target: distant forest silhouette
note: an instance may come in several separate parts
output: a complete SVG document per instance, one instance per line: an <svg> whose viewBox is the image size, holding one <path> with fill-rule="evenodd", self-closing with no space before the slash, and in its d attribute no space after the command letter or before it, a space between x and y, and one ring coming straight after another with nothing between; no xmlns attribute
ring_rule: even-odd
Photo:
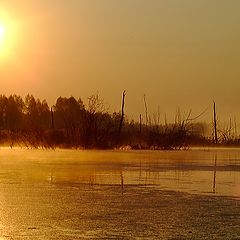
<svg viewBox="0 0 240 240"><path fill-rule="evenodd" d="M213 136L206 136L207 128L206 124L194 121L190 117L190 112L186 117L182 116L181 111L177 111L174 123L167 123L166 119L164 124L159 122L159 116L157 115L151 119L147 112L147 108L145 99L146 114L144 124L141 115L139 122L127 119L124 114L124 104L125 90L123 96L123 100L122 111L110 113L106 110L102 100L97 93L89 97L85 105L82 100L71 97L58 97L54 106L50 108L46 100L39 100L28 94L24 99L20 96L16 95L5 96L0 94L0 144L12 147L16 146L20 146L32 148L53 148L57 147L66 148L103 149L123 148L126 149L180 149L187 148L194 145L209 145L214 144ZM239 139L231 135L230 128L220 132L218 143L233 145L239 144Z"/></svg>

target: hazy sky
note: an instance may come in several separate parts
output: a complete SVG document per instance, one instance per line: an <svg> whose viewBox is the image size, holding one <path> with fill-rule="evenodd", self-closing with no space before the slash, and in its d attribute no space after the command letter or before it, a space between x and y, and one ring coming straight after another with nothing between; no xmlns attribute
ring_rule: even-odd
<svg viewBox="0 0 240 240"><path fill-rule="evenodd" d="M213 98L217 102L219 117L240 116L240 47L240 0L234 0L60 0L0 0L0 23L5 26L6 34L4 55L4 44L0 50L0 93L6 94L15 93L23 95L30 93L38 97L47 99L49 103L53 104L58 96L70 96L81 97L85 102L88 96L98 91L112 111L120 109L121 97L121 92L125 89L127 93L126 100L126 114L130 117L135 117L144 112L143 96L145 92L150 113L156 112L159 105L162 114L166 112L170 116L174 115L177 105L184 111L191 109L196 114L211 106Z"/></svg>

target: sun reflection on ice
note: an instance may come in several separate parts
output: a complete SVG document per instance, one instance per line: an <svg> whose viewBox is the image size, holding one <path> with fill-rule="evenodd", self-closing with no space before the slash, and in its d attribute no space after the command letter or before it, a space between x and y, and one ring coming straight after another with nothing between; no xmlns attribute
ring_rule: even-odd
<svg viewBox="0 0 240 240"><path fill-rule="evenodd" d="M2 235L6 235L2 233L4 232L3 231L5 227L1 222L0 224L0 236L0 240L6 240L7 238L8 237L1 236Z"/></svg>

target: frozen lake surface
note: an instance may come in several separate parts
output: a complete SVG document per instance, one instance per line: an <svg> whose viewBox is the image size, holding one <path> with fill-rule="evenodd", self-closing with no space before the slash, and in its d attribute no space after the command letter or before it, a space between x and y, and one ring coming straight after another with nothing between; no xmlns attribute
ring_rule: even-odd
<svg viewBox="0 0 240 240"><path fill-rule="evenodd" d="M197 149L186 151L90 151L64 150L33 150L0 148L0 240L5 239L173 239L240 239L240 150L236 149Z"/></svg>

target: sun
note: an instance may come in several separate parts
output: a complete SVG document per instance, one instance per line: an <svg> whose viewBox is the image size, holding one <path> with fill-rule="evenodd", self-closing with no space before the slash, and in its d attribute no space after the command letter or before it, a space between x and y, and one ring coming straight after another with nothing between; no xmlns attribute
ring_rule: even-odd
<svg viewBox="0 0 240 240"><path fill-rule="evenodd" d="M5 36L5 29L4 25L0 23L0 48L2 44L3 44Z"/></svg>
<svg viewBox="0 0 240 240"><path fill-rule="evenodd" d="M15 27L17 27L16 23L9 15L5 14L0 10L0 60L1 62L4 60L8 59L14 52L14 46L16 45L17 37L17 31L16 33L17 28Z"/></svg>

